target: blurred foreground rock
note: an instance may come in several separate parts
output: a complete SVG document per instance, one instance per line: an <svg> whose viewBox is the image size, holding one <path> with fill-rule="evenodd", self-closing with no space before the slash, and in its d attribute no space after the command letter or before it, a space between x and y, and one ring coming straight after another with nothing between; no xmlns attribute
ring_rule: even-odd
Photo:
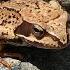
<svg viewBox="0 0 70 70"><path fill-rule="evenodd" d="M21 61L15 59L12 59L12 58L3 58L4 59L0 58L0 60L2 59L2 60L4 60L3 62L5 62L5 63L0 63L0 70L40 70L37 67L28 62L21 62ZM10 65L11 66L11 68L9 68L6 65ZM7 62L7 63L6 63Z"/></svg>

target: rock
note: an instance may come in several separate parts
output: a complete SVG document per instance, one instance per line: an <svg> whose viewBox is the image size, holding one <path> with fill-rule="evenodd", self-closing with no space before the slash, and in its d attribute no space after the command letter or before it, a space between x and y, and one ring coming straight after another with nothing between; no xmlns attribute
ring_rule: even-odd
<svg viewBox="0 0 70 70"><path fill-rule="evenodd" d="M0 58L0 59L4 61L1 63L0 64L0 70L9 70L8 66L9 68L9 64L11 68L13 70L20 70L20 67L21 61L15 59L9 58L2 58L4 59ZM0 60L0 62L1 62L1 61Z"/></svg>
<svg viewBox="0 0 70 70"><path fill-rule="evenodd" d="M3 60L3 62L2 63L0 63L0 70L40 70L37 67L28 62L21 62L21 61L15 59L12 59L12 58L0 58L0 60ZM11 68L8 68L8 66L7 65L10 65L11 66ZM4 62L6 62L4 63ZM1 62L1 61L0 62ZM6 64L5 64L6 63Z"/></svg>
<svg viewBox="0 0 70 70"><path fill-rule="evenodd" d="M28 62L22 62L21 65L21 70L41 70L39 69L35 66Z"/></svg>

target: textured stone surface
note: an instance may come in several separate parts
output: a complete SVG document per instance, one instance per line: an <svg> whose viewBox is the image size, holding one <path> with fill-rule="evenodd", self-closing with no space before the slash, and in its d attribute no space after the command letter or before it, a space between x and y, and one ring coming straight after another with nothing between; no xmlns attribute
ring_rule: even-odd
<svg viewBox="0 0 70 70"><path fill-rule="evenodd" d="M41 70L39 69L35 66L32 64L28 62L22 62L21 65L21 70Z"/></svg>
<svg viewBox="0 0 70 70"><path fill-rule="evenodd" d="M12 70L39 70L37 67L28 62L22 62L18 60L10 58L3 58L4 62L5 60L10 66L11 64L11 68L10 68ZM0 63L0 70L9 70L9 69L9 68L5 66L4 64ZM0 57L0 59L1 59L1 58Z"/></svg>

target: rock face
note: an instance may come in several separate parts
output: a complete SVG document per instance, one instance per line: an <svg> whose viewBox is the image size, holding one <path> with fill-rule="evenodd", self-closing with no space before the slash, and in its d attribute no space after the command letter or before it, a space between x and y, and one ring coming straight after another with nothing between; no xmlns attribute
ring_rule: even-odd
<svg viewBox="0 0 70 70"><path fill-rule="evenodd" d="M3 58L4 59L0 58L0 60L2 59L3 61L2 63L0 63L0 70L40 70L35 66L28 62L21 62L22 61L16 60L16 59L12 59L12 58ZM8 67L10 65L10 67ZM1 61L0 62L1 62Z"/></svg>
<svg viewBox="0 0 70 70"><path fill-rule="evenodd" d="M39 69L35 66L34 67L31 63L27 62L22 62L21 65L21 70L41 70Z"/></svg>

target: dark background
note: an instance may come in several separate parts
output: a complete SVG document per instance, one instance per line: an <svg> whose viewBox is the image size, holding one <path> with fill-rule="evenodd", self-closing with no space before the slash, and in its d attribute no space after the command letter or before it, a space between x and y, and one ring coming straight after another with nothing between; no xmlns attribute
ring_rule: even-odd
<svg viewBox="0 0 70 70"><path fill-rule="evenodd" d="M21 61L28 62L29 62L36 66L41 70L70 70L70 45L63 49L59 50L53 50L43 49L35 48L21 47L20 46L18 47L13 46L9 45L7 45L6 50L5 48L6 52L10 53L9 52L13 51L13 52L22 54L22 58L23 56L22 60L20 57Z"/></svg>

